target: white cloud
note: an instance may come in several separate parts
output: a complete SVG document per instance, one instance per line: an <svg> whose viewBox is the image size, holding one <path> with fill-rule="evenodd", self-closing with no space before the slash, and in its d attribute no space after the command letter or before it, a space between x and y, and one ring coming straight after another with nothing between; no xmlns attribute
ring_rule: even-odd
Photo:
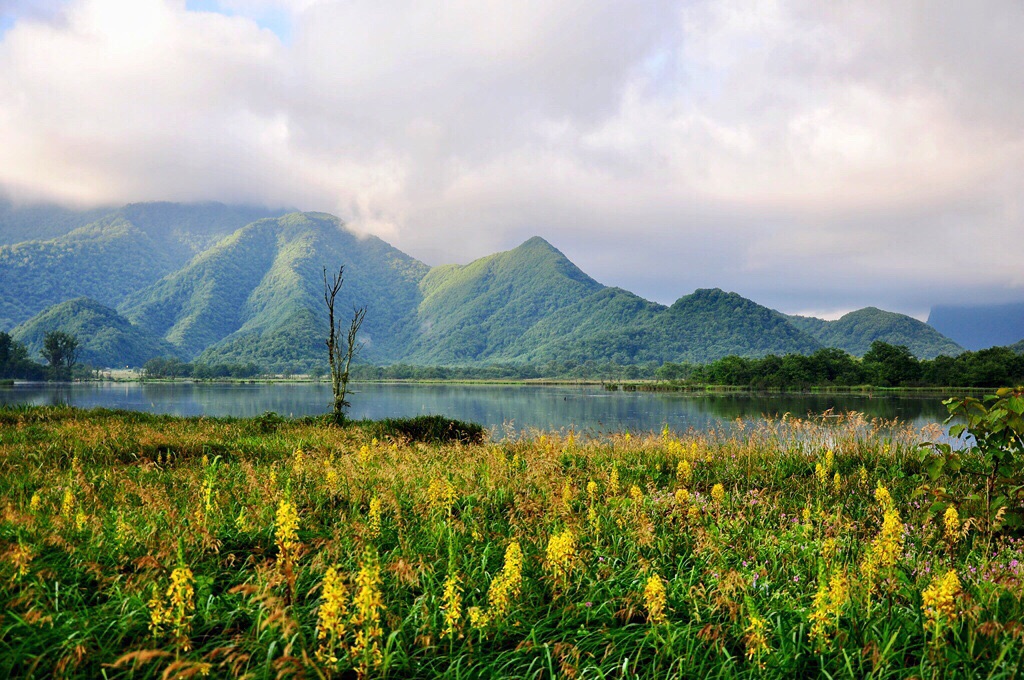
<svg viewBox="0 0 1024 680"><path fill-rule="evenodd" d="M1024 186L1024 10L1013 1L969 3L668 2L523 0L519 2L356 0L221 0L226 14L186 11L184 0L73 0L40 13L8 0L2 9L19 20L0 40L0 182L14 197L100 202L158 199L251 201L331 211L429 261L467 261L536 233L545 236L599 280L666 302L699 286L722 286L786 310L839 310L872 304L920 314L932 303L1024 299L1021 193ZM270 11L289 14L288 44L256 22Z"/></svg>

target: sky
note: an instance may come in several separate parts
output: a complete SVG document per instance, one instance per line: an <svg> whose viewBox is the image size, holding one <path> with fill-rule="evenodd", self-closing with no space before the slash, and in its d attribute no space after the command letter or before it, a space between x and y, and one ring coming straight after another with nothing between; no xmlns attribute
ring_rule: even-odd
<svg viewBox="0 0 1024 680"><path fill-rule="evenodd" d="M470 0L0 0L0 193L20 203L47 201L81 206L155 200L251 203L330 212L430 264L464 263L540 234L596 279L666 304L700 287L723 287L785 312L834 317L868 304L925 318L931 305L1024 301L1024 3L1015 0L844 2L794 1Z"/></svg>

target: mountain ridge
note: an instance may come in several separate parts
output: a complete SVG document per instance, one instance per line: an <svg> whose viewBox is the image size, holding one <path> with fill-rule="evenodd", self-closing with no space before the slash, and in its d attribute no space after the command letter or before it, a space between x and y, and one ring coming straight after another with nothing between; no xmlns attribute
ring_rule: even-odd
<svg viewBox="0 0 1024 680"><path fill-rule="evenodd" d="M343 316L354 306L370 308L360 336L364 347L359 360L378 364L479 365L490 363L607 362L622 364L710 361L731 354L753 357L791 353L810 353L829 345L859 352L872 339L936 342L960 349L918 320L869 307L834 322L786 315L729 291L702 287L666 306L594 280L546 239L535 235L516 247L466 263L430 267L376 237L355 235L336 217L322 212L268 214L238 227L238 223L266 210L217 204L128 204L52 240L0 246L0 276L18 276L14 295L0 292L0 328L18 325L70 299L84 295L113 312L108 325L130 334L139 328L140 344L152 347L151 338L157 338L183 359L211 363L256 363L270 370L303 370L324 365L323 267L345 263L346 282L337 301ZM865 331L850 321L872 322L874 335Z"/></svg>

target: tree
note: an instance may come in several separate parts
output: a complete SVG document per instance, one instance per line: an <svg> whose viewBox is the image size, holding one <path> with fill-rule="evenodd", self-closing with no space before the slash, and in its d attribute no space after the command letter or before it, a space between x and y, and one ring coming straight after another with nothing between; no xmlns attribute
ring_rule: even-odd
<svg viewBox="0 0 1024 680"><path fill-rule="evenodd" d="M63 379L67 380L71 378L72 369L77 362L79 350L79 342L75 336L61 331L49 331L45 333L41 355L49 364L52 378L58 380Z"/></svg>
<svg viewBox="0 0 1024 680"><path fill-rule="evenodd" d="M899 386L906 385L921 378L922 369L919 362L905 345L893 345L877 340L872 343L870 348L863 358L863 366L875 385L886 386Z"/></svg>
<svg viewBox="0 0 1024 680"><path fill-rule="evenodd" d="M366 307L354 308L347 335L347 342L343 345L341 341L341 320L336 318L335 311L336 297L344 282L344 266L342 265L329 283L326 267L323 268L324 298L328 310L329 322L329 334L326 344L328 349L333 395L333 413L335 422L341 424L345 421L344 409L351 405L346 399L352 359L360 348L357 342L357 335L366 313Z"/></svg>

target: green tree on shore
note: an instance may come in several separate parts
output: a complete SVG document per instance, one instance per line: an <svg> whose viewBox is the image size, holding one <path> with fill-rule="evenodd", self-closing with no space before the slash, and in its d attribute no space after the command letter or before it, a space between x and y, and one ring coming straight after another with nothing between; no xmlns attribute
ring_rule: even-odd
<svg viewBox="0 0 1024 680"><path fill-rule="evenodd" d="M79 350L79 341L74 335L60 331L50 331L45 334L41 354L48 364L51 378L55 380L70 380L73 368L77 362Z"/></svg>

